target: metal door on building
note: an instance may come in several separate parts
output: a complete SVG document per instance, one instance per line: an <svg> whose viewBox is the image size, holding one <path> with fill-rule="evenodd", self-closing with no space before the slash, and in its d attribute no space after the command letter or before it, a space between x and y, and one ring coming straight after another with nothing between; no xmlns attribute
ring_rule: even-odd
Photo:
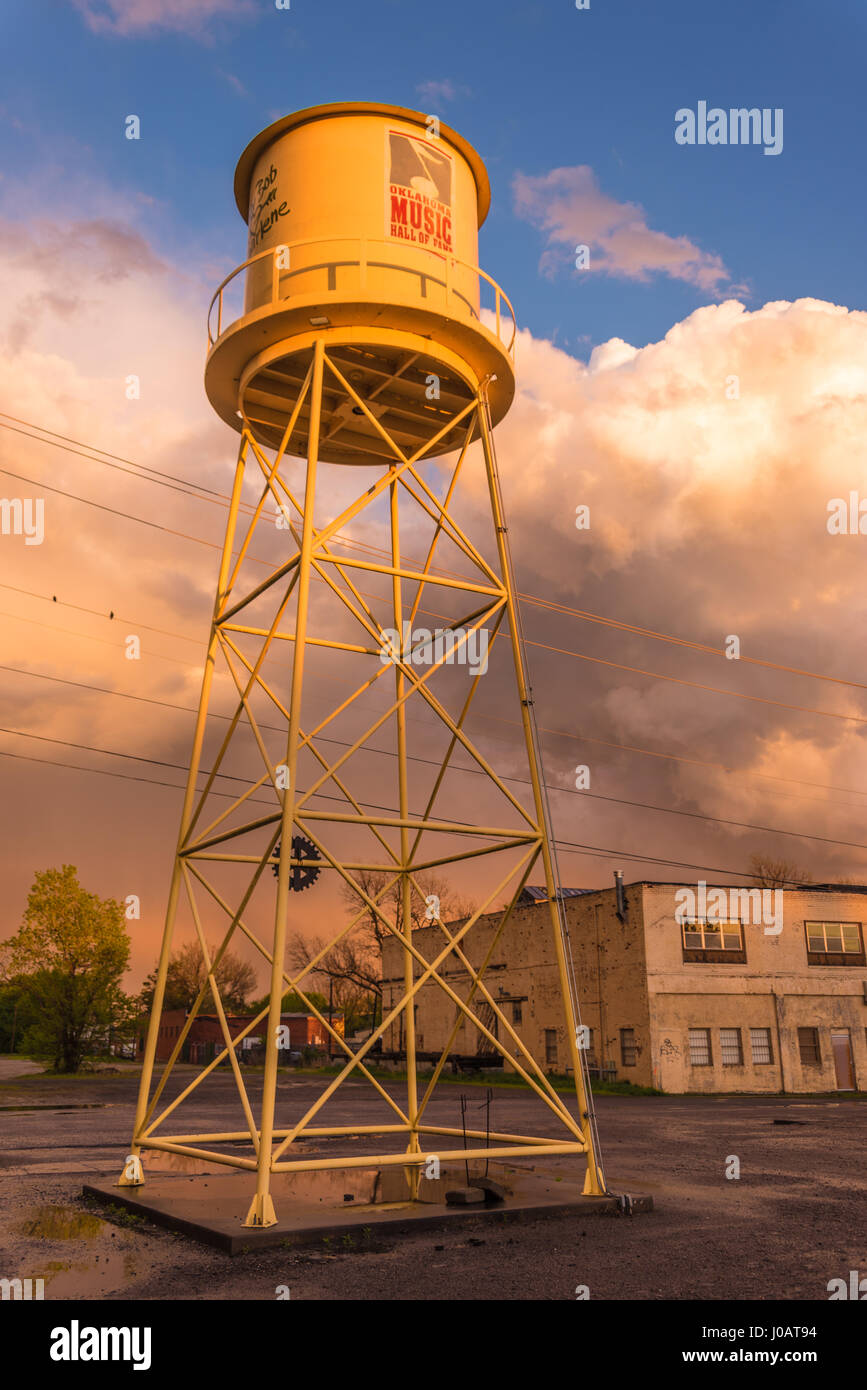
<svg viewBox="0 0 867 1390"><path fill-rule="evenodd" d="M855 1082L851 1040L849 1030L831 1030L831 1041L835 1068L837 1090L855 1090Z"/></svg>

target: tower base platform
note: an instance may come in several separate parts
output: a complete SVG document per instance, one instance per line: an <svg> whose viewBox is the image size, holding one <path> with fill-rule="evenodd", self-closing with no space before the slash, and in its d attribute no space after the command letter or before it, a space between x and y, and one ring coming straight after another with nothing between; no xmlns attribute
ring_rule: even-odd
<svg viewBox="0 0 867 1390"><path fill-rule="evenodd" d="M207 1177L176 1174L151 1176L141 1188L123 1188L108 1182L84 1184L84 1194L234 1255L275 1247L314 1245L332 1238L339 1253L358 1251L383 1238L413 1231L485 1226L492 1222L512 1222L556 1216L650 1212L654 1206L651 1196L583 1196L581 1185L543 1165L489 1163L486 1175L484 1163L469 1163L469 1179L463 1163L443 1166L440 1178L421 1181L418 1201L410 1201L402 1169L338 1170L303 1174L307 1181L299 1187L298 1175L276 1174L271 1188L282 1219L269 1227L244 1227L251 1191L243 1174L209 1173Z"/></svg>

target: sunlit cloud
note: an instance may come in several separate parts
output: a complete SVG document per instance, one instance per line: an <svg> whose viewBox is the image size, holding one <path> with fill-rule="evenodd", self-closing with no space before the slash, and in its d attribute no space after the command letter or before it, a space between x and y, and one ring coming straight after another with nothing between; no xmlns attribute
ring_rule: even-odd
<svg viewBox="0 0 867 1390"><path fill-rule="evenodd" d="M674 236L649 228L644 210L637 204L620 202L601 191L594 172L588 165L553 169L540 177L517 173L512 184L516 214L543 230L548 241L539 266L543 273L552 275L565 266L574 264L577 246L590 247L588 271L644 282L659 274L694 285L705 291L715 292L732 277L719 256L701 249L685 236Z"/></svg>
<svg viewBox="0 0 867 1390"><path fill-rule="evenodd" d="M133 37L160 31L170 31L189 34L200 38L206 36L211 22L218 19L252 16L257 10L251 0L71 0L93 33L127 37Z"/></svg>

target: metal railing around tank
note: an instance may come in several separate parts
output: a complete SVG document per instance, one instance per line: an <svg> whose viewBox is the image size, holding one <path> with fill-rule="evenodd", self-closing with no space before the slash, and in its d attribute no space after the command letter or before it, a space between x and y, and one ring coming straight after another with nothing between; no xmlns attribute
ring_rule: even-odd
<svg viewBox="0 0 867 1390"><path fill-rule="evenodd" d="M439 261L438 271L422 269L418 264L402 264L397 261L371 258L370 248L386 247L393 253L397 248L394 241L369 238L324 238L290 242L257 253L234 269L220 284L214 294L208 309L207 324L209 349L223 332L223 303L225 290L236 278L258 262L271 258L272 264L270 299L262 299L256 309L290 300L293 296L290 283L293 277L325 272L326 279L324 303L341 297L341 288L338 284L338 271L351 269L359 271L353 291L365 291L368 269L387 270L409 275L419 280L420 298L426 298L429 285L440 286L445 292L446 306L454 299L460 301L471 318L479 319L479 314L466 296L453 283L455 269L460 268L477 277L481 299L481 285L484 281L493 291L493 307L496 335L512 358L517 328L514 309L507 295L485 271L452 255L412 245L413 258L423 255ZM293 252L301 248L326 244L330 246L343 243L358 249L357 257L333 258L317 263L293 267ZM280 254L288 252L289 268L279 265ZM211 330L215 305L217 309L216 334Z"/></svg>

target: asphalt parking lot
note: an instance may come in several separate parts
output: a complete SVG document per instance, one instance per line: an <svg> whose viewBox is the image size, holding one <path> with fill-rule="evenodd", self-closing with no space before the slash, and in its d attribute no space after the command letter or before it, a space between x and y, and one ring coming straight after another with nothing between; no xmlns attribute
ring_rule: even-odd
<svg viewBox="0 0 867 1390"><path fill-rule="evenodd" d="M575 1300L577 1285L586 1285L593 1300L745 1299L828 1300L828 1280L867 1270L865 1132L867 1109L860 1098L597 1097L597 1109L607 1181L613 1191L651 1193L656 1209L636 1217L591 1214L396 1236L378 1235L358 1248L323 1242L320 1247L227 1256L179 1236L100 1208L80 1195L83 1182L119 1173L130 1138L137 1077L132 1067L123 1073L71 1079L29 1075L0 1080L0 1276L44 1278L46 1299L274 1299L277 1286L288 1286L293 1300ZM540 1103L519 1089L494 1088L491 1127L507 1132L544 1132ZM240 1126L232 1078L215 1077L184 1123L220 1131ZM381 1103L365 1082L343 1086L332 1123L377 1123ZM441 1086L431 1111L445 1124L459 1124L461 1091L473 1106L484 1104L484 1087L455 1084ZM280 1079L281 1112L288 1117L311 1102L326 1083L318 1078L284 1076ZM740 1162L740 1178L726 1178L734 1157ZM172 1088L190 1080L191 1068L172 1080Z"/></svg>

